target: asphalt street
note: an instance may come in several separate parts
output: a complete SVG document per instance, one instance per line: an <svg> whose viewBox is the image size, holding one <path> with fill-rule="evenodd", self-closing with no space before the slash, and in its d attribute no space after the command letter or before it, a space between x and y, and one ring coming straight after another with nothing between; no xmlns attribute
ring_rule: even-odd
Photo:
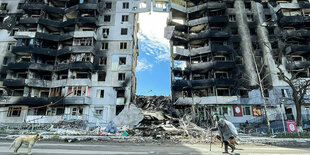
<svg viewBox="0 0 310 155"><path fill-rule="evenodd" d="M209 154L213 155L218 154L223 154L223 148L221 148L220 144L213 144L211 150L209 144L151 144L117 143L109 144L108 142L90 143L72 143L50 142L38 142L34 147L32 151L33 155L84 155L107 154L133 154L137 155L142 154L160 154L164 155L169 154ZM310 148L290 147L282 147L259 144L243 144L238 146L236 151L230 154L237 155L241 154L244 155L260 155L264 154L269 155L297 154L302 155L310 155ZM8 150L10 143L8 142L0 142L0 155L9 155L13 154L13 150ZM27 155L27 149L24 145L19 151L20 155Z"/></svg>

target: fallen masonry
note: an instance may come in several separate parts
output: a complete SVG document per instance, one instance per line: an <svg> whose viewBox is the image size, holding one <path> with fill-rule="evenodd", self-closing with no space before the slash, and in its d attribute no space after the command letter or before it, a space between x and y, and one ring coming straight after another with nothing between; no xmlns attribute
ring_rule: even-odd
<svg viewBox="0 0 310 155"><path fill-rule="evenodd" d="M10 138L15 137L12 135L27 134L34 134L38 132L42 133L51 139L55 138L69 142L91 140L114 140L119 141L119 139L132 139L129 141L151 141L150 139L157 141L185 142L196 143L204 143L210 141L209 131L196 125L197 124L191 122L191 118L186 109L184 110L176 109L171 102L170 97L160 96L137 96L136 103L132 103L125 106L121 112L112 120L104 126L99 125L92 128L88 126L87 121L79 120L62 120L56 123L50 124L25 124L18 127L2 125L1 127L1 131L4 135L7 134Z"/></svg>

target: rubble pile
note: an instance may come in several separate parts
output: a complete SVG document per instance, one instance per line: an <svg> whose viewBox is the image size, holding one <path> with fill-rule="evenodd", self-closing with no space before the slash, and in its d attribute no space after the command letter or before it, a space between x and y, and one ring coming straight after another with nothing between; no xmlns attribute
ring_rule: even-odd
<svg viewBox="0 0 310 155"><path fill-rule="evenodd" d="M80 128L85 129L87 126L88 122L84 120L80 120L73 119L69 120L64 120L60 121L52 126L55 128L71 129L82 129Z"/></svg>
<svg viewBox="0 0 310 155"><path fill-rule="evenodd" d="M77 141L98 140L103 141L107 140L126 141L142 142L147 141L154 140L153 142L191 143L205 143L210 141L210 132L204 128L197 126L192 119L191 111L191 107L182 109L176 109L171 101L169 97L161 96L137 96L135 103L130 103L129 105L125 105L122 111L112 120L105 125L101 126L100 124L90 128L87 121L79 119L65 119L53 124L29 125L23 130L19 130L21 134L32 134L36 132L40 132L46 135L53 135L57 137L61 136L60 140L71 142Z"/></svg>
<svg viewBox="0 0 310 155"><path fill-rule="evenodd" d="M185 139L189 140L194 143L199 142L206 142L207 140L208 131L200 127L185 118L188 118L184 111L180 111L177 109L175 109L169 97L161 96L137 96L136 101L136 106L142 109L142 114L144 115L144 119L135 127L135 133L142 136L151 136L155 139L169 139L177 141Z"/></svg>
<svg viewBox="0 0 310 155"><path fill-rule="evenodd" d="M160 111L164 113L166 115L177 118L180 117L180 112L176 109L174 108L170 98L166 96L149 96L137 95L136 97L136 101L135 105L143 110L154 111Z"/></svg>

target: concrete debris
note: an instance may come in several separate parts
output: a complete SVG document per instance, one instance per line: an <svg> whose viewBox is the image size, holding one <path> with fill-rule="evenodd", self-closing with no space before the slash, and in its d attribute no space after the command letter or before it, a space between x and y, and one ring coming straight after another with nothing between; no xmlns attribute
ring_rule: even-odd
<svg viewBox="0 0 310 155"><path fill-rule="evenodd" d="M53 128L66 129L85 129L87 128L87 124L88 124L86 120L80 120L73 119L69 120L64 120L57 123L53 125Z"/></svg>
<svg viewBox="0 0 310 155"><path fill-rule="evenodd" d="M116 127L131 126L137 125L138 123L142 121L144 117L142 113L141 115L141 110L136 107L136 106L132 104L128 104L130 105L124 107L124 108L113 120L114 123Z"/></svg>
<svg viewBox="0 0 310 155"><path fill-rule="evenodd" d="M184 143L182 142L191 143L204 143L210 141L209 131L193 123L193 118L190 113L191 107L176 109L172 103L169 97L161 96L137 96L136 102L128 105L125 105L123 110L112 120L108 124L103 126L98 123L95 128L90 128L87 121L81 120L64 120L54 124L47 124L39 126L29 126L24 129L22 133L16 133L19 134L31 134L36 132L40 132L46 135L55 135L61 138L58 139L68 142L95 140L111 140L111 138L101 138L104 137L119 137L118 140L123 138L127 139L133 138L135 142L141 142L146 141L145 139L150 138L157 142L163 143L161 142Z"/></svg>
<svg viewBox="0 0 310 155"><path fill-rule="evenodd" d="M143 114L147 116L152 117L154 119L158 119L156 120L163 121L165 119L164 114L163 116L162 112L158 111L159 112L146 111L142 111L142 115Z"/></svg>
<svg viewBox="0 0 310 155"><path fill-rule="evenodd" d="M189 121L191 116L187 115L185 111L180 111L173 106L169 97L161 96L137 96L136 101L136 105L142 109L143 109L142 114L144 114L144 119L135 127L136 135L147 136L151 136L155 139L167 139L177 141L185 138L194 143L199 142L207 142L207 136L209 132L193 123Z"/></svg>

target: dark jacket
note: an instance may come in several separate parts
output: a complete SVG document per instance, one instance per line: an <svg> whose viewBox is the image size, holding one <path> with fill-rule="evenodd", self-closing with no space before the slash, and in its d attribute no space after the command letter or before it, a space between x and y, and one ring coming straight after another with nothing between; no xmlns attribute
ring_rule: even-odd
<svg viewBox="0 0 310 155"><path fill-rule="evenodd" d="M229 138L234 136L233 135L233 134L226 122L226 120L220 118L219 121L216 121L215 126L216 127L212 128L213 131L218 130L220 135L222 139L222 141L228 141Z"/></svg>

